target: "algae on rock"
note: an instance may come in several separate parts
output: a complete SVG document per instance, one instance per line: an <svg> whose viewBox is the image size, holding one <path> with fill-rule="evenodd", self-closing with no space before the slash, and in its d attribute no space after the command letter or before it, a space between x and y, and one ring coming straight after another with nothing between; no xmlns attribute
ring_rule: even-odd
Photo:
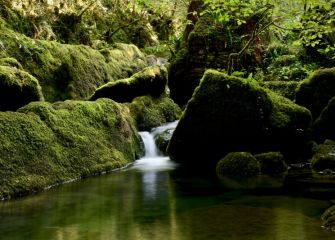
<svg viewBox="0 0 335 240"><path fill-rule="evenodd" d="M138 158L143 153L141 142L128 108L108 99L100 99L94 102L74 101L57 102L53 104L44 102L33 102L15 112L0 112L0 150L1 154L0 159L0 198L8 198L23 195L42 190L46 187L66 181L122 167Z"/></svg>

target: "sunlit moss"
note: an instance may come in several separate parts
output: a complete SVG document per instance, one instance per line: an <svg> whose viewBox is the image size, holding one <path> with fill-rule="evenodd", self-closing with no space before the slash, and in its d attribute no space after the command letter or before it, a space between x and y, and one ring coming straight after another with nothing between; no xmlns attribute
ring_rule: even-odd
<svg viewBox="0 0 335 240"><path fill-rule="evenodd" d="M24 69L39 80L47 101L53 101L69 99L84 99L90 96L96 88L110 81L128 77L144 68L149 64L145 54L142 53L135 45L117 44L112 48L107 48L99 51L83 45L71 45L61 44L54 41L35 40L6 28L0 32L0 40L3 44L4 50L0 51L0 57L9 57L17 59Z"/></svg>
<svg viewBox="0 0 335 240"><path fill-rule="evenodd" d="M142 154L141 142L129 113L129 109L108 99L102 99L94 102L72 101L59 102L52 104L44 102L34 102L18 110L20 112L0 112L0 153L0 198L17 196L39 191L48 186L104 171L122 167L138 158Z"/></svg>

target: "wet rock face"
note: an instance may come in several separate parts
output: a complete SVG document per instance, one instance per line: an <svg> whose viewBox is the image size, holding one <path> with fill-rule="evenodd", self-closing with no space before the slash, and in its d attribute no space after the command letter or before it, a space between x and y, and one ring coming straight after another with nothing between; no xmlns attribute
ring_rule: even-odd
<svg viewBox="0 0 335 240"><path fill-rule="evenodd" d="M43 97L42 90L37 79L32 76L28 73L22 70L20 70L14 67L4 66L0 66L0 111L8 111L6 110L14 111L23 106L31 102L36 101L43 101Z"/></svg>
<svg viewBox="0 0 335 240"><path fill-rule="evenodd" d="M222 73L210 69L204 75L199 86L188 103L170 142L168 149L170 156L178 162L192 165L205 166L215 166L218 160L230 152L247 152L256 153L274 151L280 151L284 154L293 151L298 151L305 141L306 129L310 126L311 116L308 110L295 104L291 101L268 90L261 88L257 83L234 77L230 77Z"/></svg>

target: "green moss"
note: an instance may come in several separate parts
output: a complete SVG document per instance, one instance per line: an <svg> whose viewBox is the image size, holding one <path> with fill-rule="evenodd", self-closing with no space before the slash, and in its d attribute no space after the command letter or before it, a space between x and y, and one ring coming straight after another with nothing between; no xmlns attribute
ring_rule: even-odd
<svg viewBox="0 0 335 240"><path fill-rule="evenodd" d="M33 101L43 101L43 95L38 80L26 72L16 68L4 66L0 66L0 111L11 110L15 110Z"/></svg>
<svg viewBox="0 0 335 240"><path fill-rule="evenodd" d="M260 174L260 170L261 170L260 164L257 160L251 153L245 152L233 152L228 154L225 157L219 161L216 168L216 171L219 176L222 175L245 177L256 176Z"/></svg>
<svg viewBox="0 0 335 240"><path fill-rule="evenodd" d="M43 90L46 100L51 102L59 100L72 99L84 99L92 95L96 88L110 81L128 77L149 65L148 64L146 57L135 45L117 44L113 48L109 48L99 51L83 45L70 45L62 44L52 41L35 40L5 28L0 34L0 41L3 43L5 50L0 52L0 57L11 57L17 59L22 65L24 69L39 80Z"/></svg>
<svg viewBox="0 0 335 240"><path fill-rule="evenodd" d="M312 169L317 171L330 170L335 171L335 142L330 140L326 140L323 144L317 145L314 149L314 154L312 158Z"/></svg>
<svg viewBox="0 0 335 240"><path fill-rule="evenodd" d="M312 114L314 119L317 119L323 109L327 106L328 102L335 94L335 68L331 68L327 69L322 69L315 72L310 78L305 80L300 86L296 94L296 103L305 107L309 109Z"/></svg>
<svg viewBox="0 0 335 240"><path fill-rule="evenodd" d="M22 65L14 58L0 58L0 66L2 66L13 67L18 69L23 70Z"/></svg>
<svg viewBox="0 0 335 240"><path fill-rule="evenodd" d="M0 112L0 153L0 198L4 198L22 195L41 190L48 186L89 175L121 167L136 159L142 153L140 140L129 113L129 109L107 99L102 99L95 102L69 101L54 103L39 102L32 103L22 108L17 112Z"/></svg>
<svg viewBox="0 0 335 240"><path fill-rule="evenodd" d="M295 98L296 91L299 85L300 84L296 81L268 81L264 82L259 82L260 86L267 88L284 97L289 99L293 101Z"/></svg>
<svg viewBox="0 0 335 240"><path fill-rule="evenodd" d="M292 152L298 154L306 141L306 130L310 125L311 117L308 110L295 104L291 101L271 91L260 87L257 82L230 76L213 70L207 70L198 87L189 101L169 144L168 152L173 159L179 162L203 168L205 165L214 167L218 160L228 153L244 151L255 153L273 151L281 151L285 156Z"/></svg>
<svg viewBox="0 0 335 240"><path fill-rule="evenodd" d="M132 103L128 104L130 110L133 117L136 121L138 129L141 131L148 131L155 127L157 127L165 123L174 121L180 118L181 110L170 98L163 96L159 98L153 98L149 96L141 96L143 97L138 97L133 100Z"/></svg>
<svg viewBox="0 0 335 240"><path fill-rule="evenodd" d="M139 96L150 95L156 98L163 94L167 83L167 72L166 68L157 65L155 66L148 67L130 77L130 78L119 80L115 82L111 82L104 85L97 89L93 95L90 99L93 100L104 97L106 98L110 98L118 102L131 102L134 98Z"/></svg>
<svg viewBox="0 0 335 240"><path fill-rule="evenodd" d="M260 163L261 167L261 171L262 173L272 175L285 173L287 170L287 164L285 163L283 155L279 152L269 152L267 153L263 153L255 155L254 156Z"/></svg>

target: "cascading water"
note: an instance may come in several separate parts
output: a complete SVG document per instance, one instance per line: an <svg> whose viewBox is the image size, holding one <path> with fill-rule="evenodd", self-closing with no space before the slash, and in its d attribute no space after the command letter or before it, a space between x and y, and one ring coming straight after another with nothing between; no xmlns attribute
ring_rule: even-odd
<svg viewBox="0 0 335 240"><path fill-rule="evenodd" d="M175 168L176 164L171 161L168 157L163 155L158 149L155 142L154 137L160 134L166 130L175 128L177 124L177 120L176 122L169 123L153 129L151 132L139 132L144 144L145 148L145 155L134 163L133 168L142 171L156 171L167 170Z"/></svg>

